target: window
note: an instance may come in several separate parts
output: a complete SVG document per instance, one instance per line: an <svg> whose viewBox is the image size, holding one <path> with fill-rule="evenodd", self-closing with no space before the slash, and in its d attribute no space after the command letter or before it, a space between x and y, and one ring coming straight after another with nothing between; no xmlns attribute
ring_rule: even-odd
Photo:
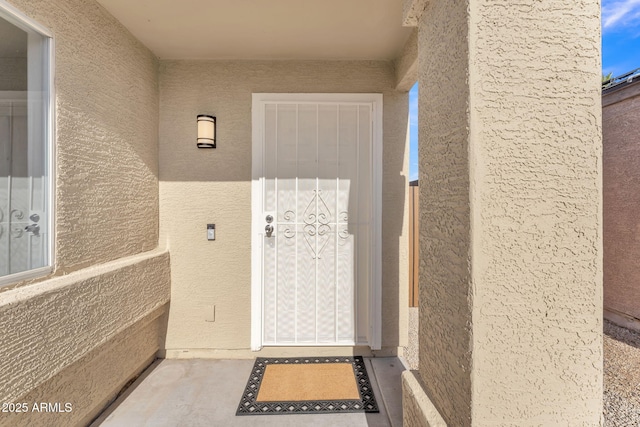
<svg viewBox="0 0 640 427"><path fill-rule="evenodd" d="M5 2L0 0L0 286L45 274L51 271L53 263L53 149L52 38L49 32Z"/></svg>

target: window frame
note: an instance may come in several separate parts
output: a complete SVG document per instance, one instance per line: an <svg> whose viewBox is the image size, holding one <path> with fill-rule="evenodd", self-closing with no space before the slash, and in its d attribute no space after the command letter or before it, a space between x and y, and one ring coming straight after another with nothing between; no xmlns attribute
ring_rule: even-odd
<svg viewBox="0 0 640 427"><path fill-rule="evenodd" d="M0 19L3 19L28 33L37 33L43 37L43 48L46 52L43 56L43 73L46 77L43 90L47 98L45 102L46 110L44 117L46 122L43 127L44 131L46 158L45 164L47 181L45 187L47 192L45 205L47 210L46 217L48 233L46 242L47 254L44 266L0 277L0 287L48 275L55 270L55 192L56 184L55 119L55 46L53 33L49 30L4 0L0 0Z"/></svg>

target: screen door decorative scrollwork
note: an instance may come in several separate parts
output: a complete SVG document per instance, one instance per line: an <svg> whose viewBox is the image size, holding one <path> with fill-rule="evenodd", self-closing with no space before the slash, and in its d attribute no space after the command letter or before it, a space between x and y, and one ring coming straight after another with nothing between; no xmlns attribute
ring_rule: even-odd
<svg viewBox="0 0 640 427"><path fill-rule="evenodd" d="M280 100L269 101L260 95L254 95L254 197L253 217L254 232L253 273L259 284L259 306L260 320L252 322L262 345L371 345L375 313L374 295L375 269L373 264L376 251L374 218L375 192L375 108L381 108L381 95L342 95L343 100L314 100L314 95L279 95Z"/></svg>

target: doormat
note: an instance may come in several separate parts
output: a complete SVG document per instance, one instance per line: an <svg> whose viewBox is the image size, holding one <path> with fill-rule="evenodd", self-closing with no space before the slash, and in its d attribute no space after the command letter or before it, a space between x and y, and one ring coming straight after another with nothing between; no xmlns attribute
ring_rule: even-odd
<svg viewBox="0 0 640 427"><path fill-rule="evenodd" d="M257 358L235 415L300 414L323 413L350 413L357 412L378 413L379 409L370 383L363 358L359 356L354 357L306 358Z"/></svg>

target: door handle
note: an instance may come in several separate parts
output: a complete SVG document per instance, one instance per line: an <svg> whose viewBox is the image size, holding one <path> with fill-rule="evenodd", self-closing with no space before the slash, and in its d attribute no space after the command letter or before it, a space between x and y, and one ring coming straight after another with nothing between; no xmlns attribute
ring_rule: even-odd
<svg viewBox="0 0 640 427"><path fill-rule="evenodd" d="M267 224L265 227L266 238L267 237L272 237L272 234L274 230L274 228L271 224Z"/></svg>
<svg viewBox="0 0 640 427"><path fill-rule="evenodd" d="M37 236L39 235L40 227L38 224L33 224L25 227L25 231L33 233L36 237Z"/></svg>

